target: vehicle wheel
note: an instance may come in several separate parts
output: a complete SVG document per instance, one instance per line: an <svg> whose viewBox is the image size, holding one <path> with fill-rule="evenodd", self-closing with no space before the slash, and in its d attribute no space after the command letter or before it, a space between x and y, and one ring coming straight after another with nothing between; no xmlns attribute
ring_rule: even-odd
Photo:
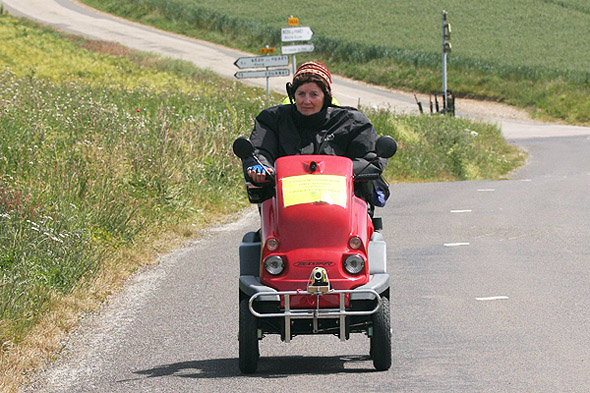
<svg viewBox="0 0 590 393"><path fill-rule="evenodd" d="M259 355L258 343L257 326L256 317L251 313L248 306L249 300L247 299L240 300L239 309L239 368L242 373L248 374L256 372Z"/></svg>
<svg viewBox="0 0 590 393"><path fill-rule="evenodd" d="M382 297L382 304L378 311L372 316L373 328L373 334L370 340L370 352L373 363L376 370L381 371L388 370L391 366L391 326L389 301L386 297Z"/></svg>

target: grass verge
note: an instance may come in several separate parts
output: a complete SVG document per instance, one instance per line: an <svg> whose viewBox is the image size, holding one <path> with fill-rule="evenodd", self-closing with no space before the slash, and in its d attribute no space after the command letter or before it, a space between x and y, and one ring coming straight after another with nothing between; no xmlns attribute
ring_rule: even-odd
<svg viewBox="0 0 590 393"><path fill-rule="evenodd" d="M262 90L245 87L185 63L134 52L116 45L65 36L33 24L2 15L0 19L0 138L0 341L1 389L14 392L28 370L38 368L59 349L59 338L74 326L80 313L94 308L139 266L154 261L157 255L198 235L198 230L241 210L246 204L240 167L230 148L233 138L250 132L254 117L266 103ZM498 128L465 120L439 117L411 117L367 110L380 133L396 136L401 146L398 156L391 161L387 174L390 181L412 181L499 178L523 162L519 150L505 143Z"/></svg>

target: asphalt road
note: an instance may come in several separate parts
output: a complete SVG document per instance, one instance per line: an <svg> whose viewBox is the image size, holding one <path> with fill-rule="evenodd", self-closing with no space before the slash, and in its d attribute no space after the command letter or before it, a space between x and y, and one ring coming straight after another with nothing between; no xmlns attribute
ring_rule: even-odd
<svg viewBox="0 0 590 393"><path fill-rule="evenodd" d="M237 366L237 248L242 233L257 226L257 211L250 209L236 221L207 232L202 239L162 258L161 263L138 274L122 293L112 298L101 310L84 321L80 330L70 337L62 357L39 376L28 392L206 392L249 391L271 392L306 391L419 392L590 392L590 347L590 301L588 297L590 239L590 162L587 158L590 137L527 139L519 142L530 151L530 162L513 176L514 180L394 185L388 207L380 210L386 222L384 234L388 243L388 268L392 278L393 367L388 372L374 372L368 356L368 339L360 334L343 344L333 337L298 337L288 345L271 336L262 340L259 372L252 376L241 376Z"/></svg>
<svg viewBox="0 0 590 393"><path fill-rule="evenodd" d="M237 364L237 252L242 233L257 227L257 212L251 208L226 225L206 232L204 236L136 275L123 290L81 323L80 329L69 338L61 357L37 376L27 392L217 392L237 391L282 392L294 391L455 392L590 392L590 301L588 297L590 246L590 129L516 122L503 129L508 138L529 151L529 163L511 176L513 180L395 185L387 207L378 211L384 218L392 289L393 365L388 372L374 372L368 356L369 339L359 334L343 344L333 337L298 337L289 345L271 336L262 341L259 372L252 376L240 376ZM3 0L8 9L77 33L107 40L110 34L134 47L135 38L126 35L128 26L142 30L145 43L156 31L95 14L65 0ZM196 41L166 34L152 50L177 53L174 45L191 46ZM350 81L354 95L365 98L365 91L393 97L392 93L365 86L356 90ZM223 49L201 57L221 56Z"/></svg>

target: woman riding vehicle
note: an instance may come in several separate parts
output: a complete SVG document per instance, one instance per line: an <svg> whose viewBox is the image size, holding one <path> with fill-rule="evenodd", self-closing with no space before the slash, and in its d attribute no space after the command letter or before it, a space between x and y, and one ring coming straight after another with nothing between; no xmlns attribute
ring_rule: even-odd
<svg viewBox="0 0 590 393"><path fill-rule="evenodd" d="M300 65L294 75L292 82L287 84L287 91L291 104L274 106L264 110L256 117L254 129L250 138L256 149L256 154L265 168L253 160L246 159L242 162L246 179L258 184L264 183L267 171L272 173L275 160L281 156L319 154L344 156L353 160L354 173L363 172L382 172L387 161L383 159L374 159L375 144L378 137L374 127L366 116L356 108L333 105L332 92L332 80L330 72L324 64L319 62L307 62ZM381 182L379 188L373 180L355 185L355 193L372 204L378 206L383 206L389 193L385 183Z"/></svg>

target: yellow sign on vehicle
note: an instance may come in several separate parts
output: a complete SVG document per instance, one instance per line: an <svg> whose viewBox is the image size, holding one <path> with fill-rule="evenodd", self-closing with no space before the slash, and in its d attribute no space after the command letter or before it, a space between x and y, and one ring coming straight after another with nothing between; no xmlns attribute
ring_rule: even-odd
<svg viewBox="0 0 590 393"><path fill-rule="evenodd" d="M346 177L335 175L300 175L296 176L282 178L283 203L285 207L301 204L322 202L346 207L347 200L346 183Z"/></svg>
<svg viewBox="0 0 590 393"><path fill-rule="evenodd" d="M289 26L297 26L299 25L299 21L298 17L290 17L289 19L288 17L288 22Z"/></svg>

